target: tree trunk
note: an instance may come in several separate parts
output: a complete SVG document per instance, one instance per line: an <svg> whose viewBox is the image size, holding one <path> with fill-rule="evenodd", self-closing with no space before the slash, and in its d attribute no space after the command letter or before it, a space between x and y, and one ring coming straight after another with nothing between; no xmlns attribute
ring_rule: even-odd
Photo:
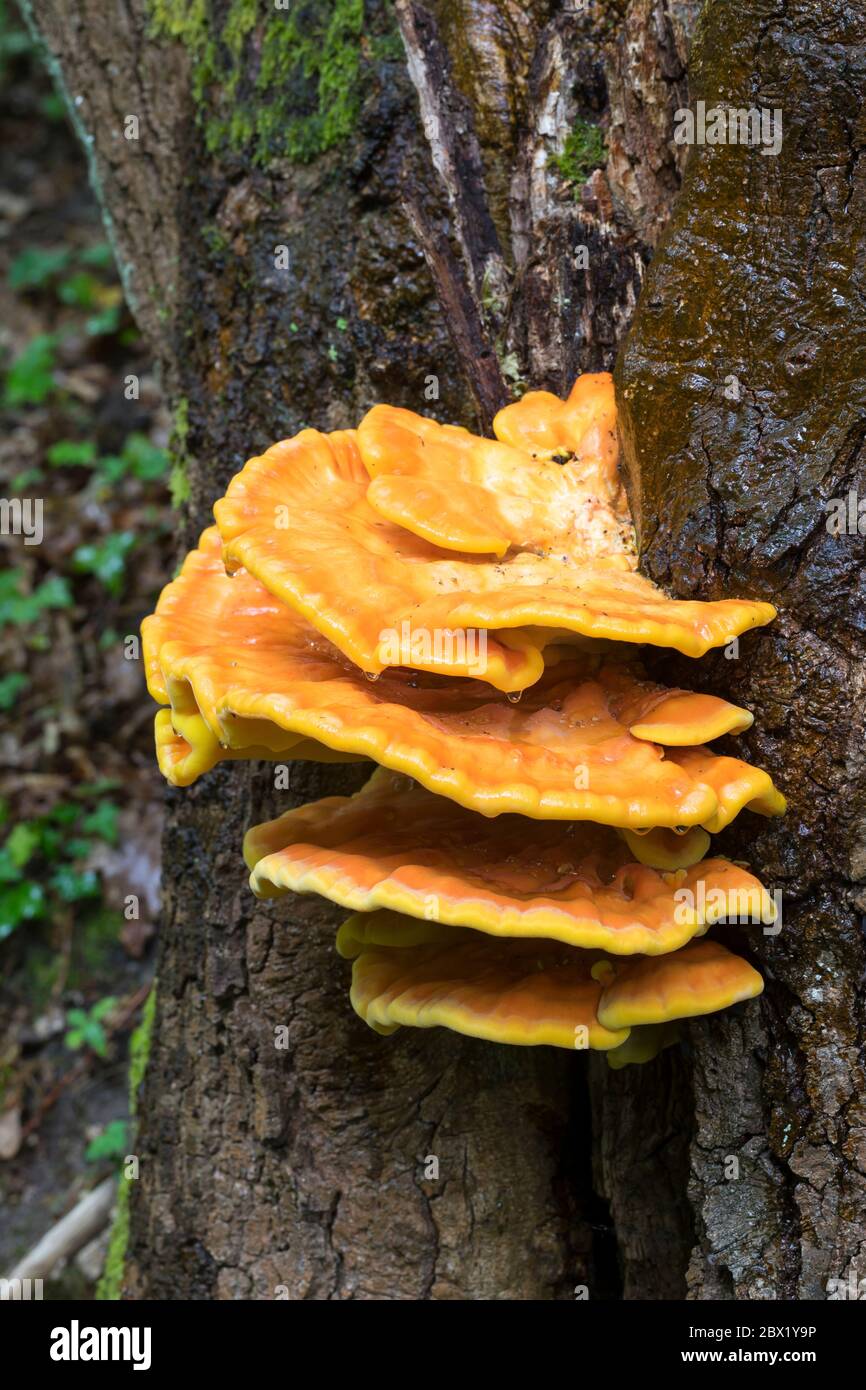
<svg viewBox="0 0 866 1390"><path fill-rule="evenodd" d="M753 708L756 725L742 742L784 787L791 809L782 823L743 817L718 842L733 857L748 858L783 897L783 926L779 935L748 934L768 984L759 1007L691 1029L694 1114L689 1191L698 1234L687 1277L693 1297L821 1299L830 1280L866 1277L866 1119L862 1051L864 1008L863 880L865 864L863 533L830 534L834 500L866 495L866 324L864 320L866 209L864 86L866 82L866 23L861 6L841 0L753 0L748 18L739 6L711 3L704 12L691 75L693 99L781 109L783 141L778 158L741 145L695 148L662 250L652 267L618 373L620 412L645 571L680 595L750 594L776 602L781 616L765 634L742 640L738 661L718 655L702 664L702 683Z"/></svg>
<svg viewBox="0 0 866 1390"><path fill-rule="evenodd" d="M667 247L653 264L646 308L624 362L619 401L628 414L627 452L650 572L683 593L778 592L789 612L773 638L745 644L741 663L708 663L700 670L718 684L745 672L736 698L757 708L755 748L795 793L810 787L782 831L767 832L749 849L754 868L786 886L786 929L759 951L773 977L766 1005L694 1030L688 1055L615 1074L551 1049L506 1049L437 1031L374 1036L354 1017L333 945L337 913L317 898L255 904L246 885L239 845L247 824L286 808L270 767L224 764L193 789L170 795L156 1017L147 1074L140 1094L140 1180L133 1187L124 1283L126 1297L559 1299L586 1285L591 1297L811 1295L832 1262L855 1253L845 1233L857 1219L852 1000L858 944L842 881L853 844L855 748L830 713L841 704L854 621L823 613L824 589L844 582L836 557L802 503L825 476L852 478L860 396L816 388L829 341L822 326L781 343L769 313L791 323L792 310L762 286L751 241L730 245L724 263L732 288L749 285L748 313L766 322L703 315L711 289L720 300L719 228L706 227L699 255L682 254L693 218L712 222L713 178L789 241L784 270L808 301L808 276L830 285L827 268L857 215L856 132L831 47L856 40L838 4L838 32L824 34L827 75L822 97L839 127L801 171L787 139L781 159L697 149ZM688 44L698 0L314 0L263 18L241 0L212 0L207 60L188 7L173 0L29 0L88 150L131 303L160 360L176 413L178 475L188 483L182 542L192 543L244 459L308 423L328 430L354 424L373 401L386 399L442 418L487 427L519 383L565 391L578 371L610 367L676 196L686 151L671 142L673 112L687 102ZM804 0L779 19L758 2L733 40L730 5L710 0L703 79L728 89L768 75L768 92L797 66L793 42ZM293 769L291 803L360 785L360 771L301 765ZM771 388L788 393L811 436L809 463L787 463ZM607 161L551 162L569 132L603 126ZM318 24L322 96L298 75L297 47ZM702 395L683 363L710 351L696 331L713 317L712 361L703 367ZM712 386L741 371L746 395L738 414ZM722 1181L720 1156L737 1153L741 1181ZM719 84L711 66L731 52L730 82ZM678 456L675 510L663 461ZM743 488L767 501L756 516L744 510ZM747 460L760 439L774 473ZM291 1049L274 1047L275 1029L289 1025ZM757 1203L759 1220L743 1230L743 1216Z"/></svg>

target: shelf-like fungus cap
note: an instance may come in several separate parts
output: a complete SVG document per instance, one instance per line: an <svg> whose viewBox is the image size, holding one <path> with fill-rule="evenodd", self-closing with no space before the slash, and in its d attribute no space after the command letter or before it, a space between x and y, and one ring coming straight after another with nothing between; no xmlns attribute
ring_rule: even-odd
<svg viewBox="0 0 866 1390"><path fill-rule="evenodd" d="M512 547L544 553L565 549L574 560L623 555L636 567L634 533L623 488L618 477L613 386L608 373L583 378L584 410L571 412L575 430L574 447L562 454L533 453L388 405L374 406L358 427L359 452L372 480L366 496L376 512L443 549L502 556Z"/></svg>
<svg viewBox="0 0 866 1390"><path fill-rule="evenodd" d="M696 693L662 686L647 680L636 679L634 671L624 663L609 662L604 667L601 678L611 699L611 708L635 737L669 746L690 746L701 745L728 734L739 734L753 725L753 714L715 695Z"/></svg>
<svg viewBox="0 0 866 1390"><path fill-rule="evenodd" d="M592 560L564 543L548 549L514 546L499 560L447 550L386 519L367 499L370 478L360 456L354 431L325 435L308 429L249 461L214 508L228 568L245 567L278 599L303 616L363 671L375 674L395 665L442 674L479 677L500 690L520 691L540 679L545 639L530 640L529 629L670 647L695 657L776 616L772 605L733 598L709 603L674 600L633 569L630 557L622 553Z"/></svg>
<svg viewBox="0 0 866 1390"><path fill-rule="evenodd" d="M763 979L751 965L714 940L694 941L669 956L636 958L623 962L599 961L593 967L593 974L604 987L598 1010L599 1020L611 1029L661 1023L713 1013L759 994L763 991Z"/></svg>
<svg viewBox="0 0 866 1390"><path fill-rule="evenodd" d="M464 931L461 940L445 928L446 939L438 938L443 929L411 921L409 935L402 941L408 919L385 913L376 913L379 944L359 945L353 941L354 926L343 934L342 950L355 955L350 999L358 1015L379 1032L387 1033L402 1025L422 1028L441 1026L466 1035L497 1042L528 1046L545 1044L577 1050L608 1050L626 1041L628 1029L608 1029L598 1021L597 1010L602 988L591 976L592 956L549 942L496 941ZM356 930L370 932L370 917L363 917Z"/></svg>
<svg viewBox="0 0 866 1390"><path fill-rule="evenodd" d="M711 859L681 873L665 874L632 861L626 842L607 826L534 821L510 814L489 820L433 794L404 777L380 768L357 795L327 797L248 830L243 847L253 891L262 898L290 892L319 894L353 911L374 914L382 908L434 923L477 930L494 936L556 940L575 947L602 949L616 955L671 952L727 916L769 923L774 917L773 901L751 873L725 859Z"/></svg>
<svg viewBox="0 0 866 1390"><path fill-rule="evenodd" d="M141 625L150 692L180 714L199 713L222 747L242 751L251 736L256 749L292 752L287 737L309 739L343 754L365 757L415 778L429 789L490 817L511 811L538 819L585 820L635 828L700 825L716 813L718 801L708 782L694 781L660 746L634 738L612 713L610 696L599 677L601 659L585 653L555 665L516 704L481 681L451 681L398 668L371 682L293 611L284 607L244 570L229 578L221 563L218 538L212 528L161 597L155 614Z"/></svg>
<svg viewBox="0 0 866 1390"><path fill-rule="evenodd" d="M775 786L769 773L739 759L720 756L707 747L686 748L672 748L667 755L670 761L677 764L703 785L712 787L717 799L716 813L701 823L710 834L719 833L745 808L767 817L776 817L786 814L786 798Z"/></svg>

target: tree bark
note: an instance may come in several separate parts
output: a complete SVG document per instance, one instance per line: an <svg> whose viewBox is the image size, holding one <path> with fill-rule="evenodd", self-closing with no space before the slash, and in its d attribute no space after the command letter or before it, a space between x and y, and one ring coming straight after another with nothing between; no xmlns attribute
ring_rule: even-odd
<svg viewBox="0 0 866 1390"><path fill-rule="evenodd" d="M802 901L802 919L759 950L774 976L766 1007L692 1030L691 1050L618 1074L555 1051L497 1048L437 1031L377 1038L350 1013L345 968L332 950L337 913L316 898L256 904L248 890L239 850L245 826L285 808L269 767L228 764L169 801L156 1022L139 1108L140 1179L132 1194L124 1288L127 1298L566 1298L585 1285L591 1297L674 1297L693 1296L813 1296L819 1269L844 1254L857 1211L852 1036L845 1023L856 955L853 921L831 876L843 866L842 823L853 832L853 777L796 813L812 831L831 814L836 838L806 848L794 820L750 846L750 861ZM107 10L96 1L29 0L84 140L132 305L159 358L178 424L175 448L190 487L179 539L191 545L232 474L256 451L303 426L347 427L379 398L480 427L520 383L565 392L578 371L611 367L680 186L686 151L671 140L674 111L688 102L688 49L698 1L409 0L365 5L361 109L340 145L304 162L204 140L203 116L257 90L259 29L231 49L232 89L198 92L195 45L151 24L175 5L128 0ZM852 461L831 439L858 439L854 391L819 411L828 461L790 469L785 516L745 517L742 489L764 478L725 440L751 447L759 419L772 439L775 324L750 325L755 357L742 372L756 393L734 418L708 386L697 412L685 333L655 333L654 301L694 270L686 313L698 322L719 274L709 233L693 267L683 246L693 216L711 219L709 153L725 156L725 181L748 169L752 186L730 185L732 215L771 215L758 186L789 166L781 162L733 151L693 152L673 231L650 270L649 297L621 371L629 466L650 572L680 591L708 596L720 587L779 592L796 612L773 639L744 645L741 663L709 662L699 675L744 680L735 697L756 707L755 749L785 783L814 776L827 789L843 763L845 731L829 717L839 703L847 637L820 626L827 555L801 567L797 495ZM787 267L799 287L831 256L855 200L855 134L841 75L824 95L850 142L775 193L792 256L830 221L810 266ZM788 0L789 16L754 2L733 47L731 74L747 88L807 5ZM603 127L606 162L569 183L550 158L583 123ZM301 765L292 770L291 804L360 785L364 772ZM703 76L725 57L732 6L710 0ZM797 1284L807 1230L834 1243ZM790 378L810 402L820 371L794 354ZM729 274L755 275L749 245L725 245ZM210 23L218 41L238 5L212 0ZM303 23L329 22L336 0L303 5ZM740 1155L740 1186L719 1180L720 1156ZM822 49L855 42L839 3L838 28ZM816 951L825 960L821 1001L813 998ZM713 343L736 337L719 309ZM126 116L138 116L139 139L124 139ZM273 1046L279 1026L289 1025L289 1051ZM278 247L288 247L290 272L275 268ZM692 452L701 426L712 454ZM758 562L747 527L766 544ZM397 24L403 50L383 42ZM761 1221L742 1229L752 1201Z"/></svg>
<svg viewBox="0 0 866 1390"><path fill-rule="evenodd" d="M689 1193L697 1224L697 1241L687 1276L695 1298L826 1298L828 1281L866 1275L866 1137L862 1054L864 949L862 929L864 855L862 533L830 535L828 503L864 492L866 401L863 244L866 231L863 94L866 77L866 24L861 7L838 0L759 0L748 7L711 3L704 11L691 74L694 99L782 109L783 144L777 158L742 145L694 148L679 202L648 279L618 374L620 409L645 571L681 596L750 593L773 600L781 614L767 634L742 640L739 659L702 662L706 686L734 696L756 712L755 727L743 741L752 756L777 776L791 803L784 822L759 823L746 816L720 838L723 851L749 859L784 897L780 934L747 933L768 982L765 997L739 1019L719 1018L691 1030L694 1115Z"/></svg>

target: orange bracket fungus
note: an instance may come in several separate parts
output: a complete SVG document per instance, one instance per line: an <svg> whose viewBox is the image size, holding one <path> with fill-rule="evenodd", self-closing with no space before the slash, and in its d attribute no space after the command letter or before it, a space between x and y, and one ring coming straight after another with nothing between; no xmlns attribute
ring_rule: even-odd
<svg viewBox="0 0 866 1390"><path fill-rule="evenodd" d="M243 570L226 576L215 531L209 530L142 627L144 656L151 694L170 706L174 732L189 742L198 767L198 738L209 740L200 761L218 756L289 756L301 739L340 754L369 757L486 816L512 811L544 819L583 819L638 829L699 825L724 815L726 822L751 802L764 815L783 809L768 775L736 759L721 759L704 749L666 748L634 736L615 713L625 701L640 709L642 691L658 693L629 668L609 670L596 655L581 653L552 665L516 705L480 680L455 681L398 670L371 682L314 629ZM704 729L703 696L675 697L698 702L698 713L682 725L693 733ZM726 706L729 724L743 716L734 706Z"/></svg>
<svg viewBox="0 0 866 1390"><path fill-rule="evenodd" d="M386 404L373 407L354 431L303 431L246 463L215 507L216 526L207 530L142 627L148 687L157 704L156 741L160 769L173 784L187 786L224 759L371 761L379 766L358 794L325 798L250 829L243 846L255 894L318 893L354 913L338 931L337 952L352 962L351 1004L377 1032L437 1025L490 1041L605 1051L612 1067L648 1061L679 1038L681 1022L756 996L763 982L751 965L705 934L724 920L772 922L775 909L764 887L745 867L710 852L710 838L743 810L780 816L786 803L766 771L706 745L750 728L752 713L722 699L649 681L639 662L640 643L697 657L776 616L771 604L736 598L707 602L676 600L638 573L631 522L619 472L612 378L599 372L580 377L566 400L535 390L498 412L491 440Z"/></svg>
<svg viewBox="0 0 866 1390"><path fill-rule="evenodd" d="M533 821L512 814L488 821L422 789L407 779L379 769L364 789L352 797L332 797L288 812L276 820L248 831L244 847L254 893L265 898L288 892L315 892L357 913L384 909L498 936L556 940L572 946L603 949L615 954L671 952L726 916L773 920L773 902L748 871L724 859L707 860L687 871L666 874L634 862L623 839L606 826Z"/></svg>
<svg viewBox="0 0 866 1390"><path fill-rule="evenodd" d="M324 434L307 429L246 463L214 510L229 569L245 568L274 596L307 620L357 666L374 676L392 664L454 676L479 675L500 690L518 692L539 680L546 644L573 635L666 646L695 657L776 616L771 604L732 599L708 603L674 600L634 570L634 557L625 544L609 484L600 499L594 486L599 466L538 457L405 412L376 406L357 430ZM383 514L369 500L372 481L392 488ZM612 396L610 377L598 374L599 389ZM481 542L493 544L489 559L478 553Z"/></svg>

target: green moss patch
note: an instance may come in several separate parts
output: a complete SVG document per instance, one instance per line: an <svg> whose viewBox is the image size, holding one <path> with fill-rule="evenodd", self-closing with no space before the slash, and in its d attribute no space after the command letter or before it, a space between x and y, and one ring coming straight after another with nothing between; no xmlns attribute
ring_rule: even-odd
<svg viewBox="0 0 866 1390"><path fill-rule="evenodd" d="M208 150L249 151L254 161L263 164L278 156L303 163L340 144L354 128L360 106L365 66L369 59L390 56L394 35L364 35L365 0L287 0L285 9L256 0L233 0L227 5L210 0L150 0L151 32L155 37L182 42L191 56L193 91Z"/></svg>

